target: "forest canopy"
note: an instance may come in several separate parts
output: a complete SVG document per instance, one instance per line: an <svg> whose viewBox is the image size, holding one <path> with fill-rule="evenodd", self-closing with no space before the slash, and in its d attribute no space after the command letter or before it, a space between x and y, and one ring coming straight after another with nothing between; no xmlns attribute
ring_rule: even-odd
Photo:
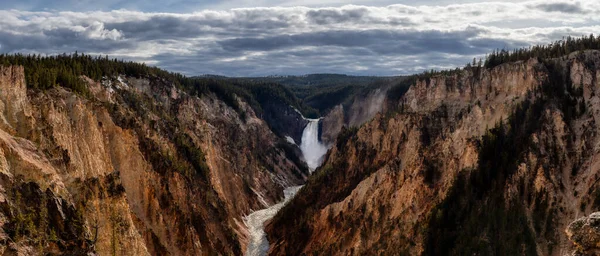
<svg viewBox="0 0 600 256"><path fill-rule="evenodd" d="M533 58L537 58L544 59L561 57L578 51L589 50L600 50L600 36L596 37L593 34L588 36L583 36L579 38L570 37L570 36L563 39L547 45L538 45L527 48L522 48L509 51L504 49L500 50L496 50L487 56L485 62L484 67L488 68L492 68L499 65L510 62L527 60Z"/></svg>
<svg viewBox="0 0 600 256"><path fill-rule="evenodd" d="M290 90L281 85L274 83L255 81L228 81L213 77L188 77L181 74L167 71L141 63L112 59L107 56L93 56L77 53L71 54L65 54L48 56L15 54L0 54L0 65L5 66L17 65L24 67L26 83L29 89L46 90L58 86L71 89L75 92L85 96L89 96L89 88L81 76L85 76L95 81L101 81L105 79L113 79L121 75L139 78L159 78L178 87L195 96L200 96L210 92L214 93L221 99L236 110L240 110L236 96L240 97L249 104L259 115L262 110L261 105L267 100L278 101L292 106L299 110L306 116L315 116L319 113L315 110L302 104Z"/></svg>
<svg viewBox="0 0 600 256"><path fill-rule="evenodd" d="M376 77L355 77L331 74L319 74L295 77L276 77L231 79L224 77L209 76L203 77L188 77L178 73L170 72L141 63L112 59L107 56L93 56L77 53L46 56L35 54L28 55L18 54L0 54L0 66L19 65L25 67L25 77L28 88L44 90L59 86L70 89L82 95L89 95L89 89L82 76L98 81L105 79L113 79L120 75L141 78L159 78L180 88L192 95L199 96L212 92L235 109L239 110L236 96L249 103L257 114L261 114L263 104L269 101L275 101L293 106L308 117L316 117L324 114L336 104L344 103L366 86L381 83L398 83L398 86L392 86L392 98L396 98L405 92L412 80L428 78L437 75L449 75L461 69L440 71L432 70L403 79ZM521 61L533 58L544 59L561 57L582 50L600 49L600 36L589 35L578 38L568 37L550 44L511 50L499 49L486 56L485 61L477 61L467 64L466 68L489 69L508 62Z"/></svg>

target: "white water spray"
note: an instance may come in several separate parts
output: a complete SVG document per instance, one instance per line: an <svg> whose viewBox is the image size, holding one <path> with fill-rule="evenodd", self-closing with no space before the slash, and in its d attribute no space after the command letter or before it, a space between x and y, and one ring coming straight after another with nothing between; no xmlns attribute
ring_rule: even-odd
<svg viewBox="0 0 600 256"><path fill-rule="evenodd" d="M289 201L294 197L302 186L288 187L284 191L285 197L283 201L265 209L254 212L244 218L244 222L248 228L250 235L250 240L245 255L248 256L262 256L266 255L269 249L269 243L264 228L264 223L275 216L278 211ZM303 131L300 146L302 153L311 173L320 166L323 160L323 156L327 153L328 148L319 141L319 119L305 119L309 122ZM294 141L290 137L288 140Z"/></svg>
<svg viewBox="0 0 600 256"><path fill-rule="evenodd" d="M319 119L305 119L309 121L303 132L301 141L300 148L311 173L317 168L319 167L323 160L323 156L327 153L328 148L319 141Z"/></svg>

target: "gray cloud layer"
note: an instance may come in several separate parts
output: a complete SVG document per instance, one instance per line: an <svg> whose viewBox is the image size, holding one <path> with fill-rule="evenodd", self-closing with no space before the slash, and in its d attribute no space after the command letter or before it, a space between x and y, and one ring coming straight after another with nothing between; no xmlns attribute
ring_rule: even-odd
<svg viewBox="0 0 600 256"><path fill-rule="evenodd" d="M90 12L29 12L12 10L0 12L0 52L17 52L51 54L79 51L141 61L170 70L192 75L208 73L235 76L286 74L300 74L322 72L379 75L407 74L429 69L451 68L465 63L497 48L514 48L553 41L569 35L578 36L600 31L600 4L592 1L578 2L562 0L514 3L476 3L441 6L420 6L394 5L383 7L372 7L351 5L328 8L284 7L234 9L225 11L204 11L185 14L161 13L149 13L130 11Z"/></svg>
<svg viewBox="0 0 600 256"><path fill-rule="evenodd" d="M536 7L544 11L549 12L555 12L574 13L582 13L587 12L582 8L580 3L551 3L549 4L545 3L543 4L538 4Z"/></svg>

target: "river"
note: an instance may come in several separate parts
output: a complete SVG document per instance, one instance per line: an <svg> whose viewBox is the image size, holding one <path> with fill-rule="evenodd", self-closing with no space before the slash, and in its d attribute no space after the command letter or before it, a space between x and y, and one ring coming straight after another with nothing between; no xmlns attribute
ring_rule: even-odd
<svg viewBox="0 0 600 256"><path fill-rule="evenodd" d="M284 191L284 200L265 209L256 211L246 216L243 220L249 230L250 237L245 256L262 256L266 255L269 249L269 243L264 228L264 223L275 216L278 211L288 202L292 199L302 186L287 187ZM318 137L319 119L307 119L309 122L303 131L300 148L311 173L322 163L323 157L327 152L328 148L320 142Z"/></svg>

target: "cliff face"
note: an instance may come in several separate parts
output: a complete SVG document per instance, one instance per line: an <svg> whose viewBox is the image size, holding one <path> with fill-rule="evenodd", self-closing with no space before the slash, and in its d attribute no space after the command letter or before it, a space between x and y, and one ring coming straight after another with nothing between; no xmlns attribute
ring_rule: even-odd
<svg viewBox="0 0 600 256"><path fill-rule="evenodd" d="M383 87L381 88L376 88L365 93L356 95L349 104L345 106L342 104L335 106L322 120L322 128L321 139L325 144L330 145L335 142L337 136L342 131L343 127L357 127L372 119L376 114L384 111L386 98L387 88Z"/></svg>
<svg viewBox="0 0 600 256"><path fill-rule="evenodd" d="M256 117L252 109L240 101L241 111L235 111L213 95L194 97L168 84L159 77L141 79L121 77L97 83L88 79L90 95L82 96L58 87L43 92L27 90L22 67L1 67L0 75L0 251L7 254L34 255L48 252L69 255L95 252L101 255L165 255L242 254L247 242L247 233L242 217L252 211L276 202L283 197L284 186L301 184L306 177L306 169L285 141L274 135L264 121Z"/></svg>
<svg viewBox="0 0 600 256"><path fill-rule="evenodd" d="M597 209L599 167L595 161L598 129L595 121L600 110L598 103L600 53L593 51L552 60L508 63L489 70L472 68L448 75L439 75L416 81L398 102L387 102L398 107L380 114L358 129L343 129L323 166L317 170L300 192L267 226L272 255L335 254L355 255L388 253L438 255L491 255L562 255L574 250L564 231L572 219Z"/></svg>
<svg viewBox="0 0 600 256"><path fill-rule="evenodd" d="M290 106L280 102L270 102L264 105L264 114L260 117L268 123L272 130L281 136L290 136L298 146L301 142L302 136L304 129L308 123L299 112Z"/></svg>

